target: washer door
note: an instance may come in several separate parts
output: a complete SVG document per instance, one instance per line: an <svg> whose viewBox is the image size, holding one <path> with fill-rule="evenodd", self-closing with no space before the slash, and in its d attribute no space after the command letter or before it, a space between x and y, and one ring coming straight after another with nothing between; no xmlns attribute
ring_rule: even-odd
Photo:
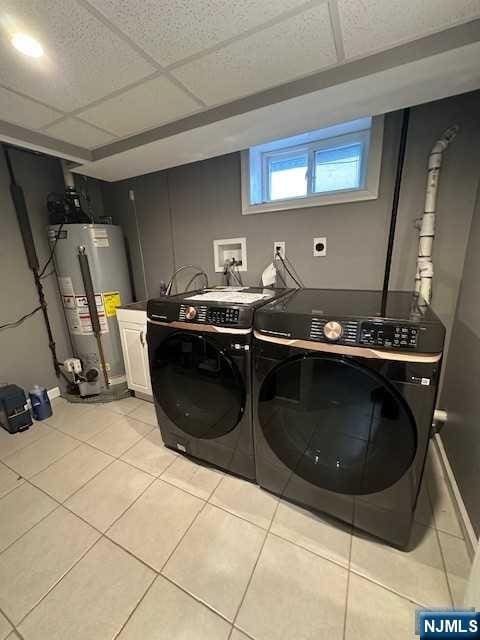
<svg viewBox="0 0 480 640"><path fill-rule="evenodd" d="M353 361L335 357L308 355L283 362L268 374L260 390L258 411L260 427L272 451L294 473L310 483L321 488L344 494L361 495L382 491L400 479L412 464L417 449L417 431L414 419L404 399L389 382L375 372Z"/></svg>
<svg viewBox="0 0 480 640"><path fill-rule="evenodd" d="M152 367L152 386L155 398L167 416L179 429L196 438L209 439L221 437L234 429L243 414L245 398L244 385L236 365L225 353L202 335L183 332L177 332L168 337L155 352Z"/></svg>

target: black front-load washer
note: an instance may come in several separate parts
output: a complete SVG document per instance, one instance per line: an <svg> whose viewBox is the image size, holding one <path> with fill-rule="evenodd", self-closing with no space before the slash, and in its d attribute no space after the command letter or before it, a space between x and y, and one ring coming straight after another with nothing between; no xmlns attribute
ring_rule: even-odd
<svg viewBox="0 0 480 640"><path fill-rule="evenodd" d="M437 316L413 294L408 292L390 292L383 308L381 291L365 291L302 289L262 307L255 316L253 376L254 400L254 433L257 482L263 487L285 498L339 518L400 547L408 544L431 432L445 331Z"/></svg>
<svg viewBox="0 0 480 640"><path fill-rule="evenodd" d="M251 408L251 354L253 315L256 308L285 294L288 290L277 290L254 288L215 288L155 299L148 302L147 315L148 322L147 337L152 387L158 420L163 441L169 447L249 479L255 479Z"/></svg>

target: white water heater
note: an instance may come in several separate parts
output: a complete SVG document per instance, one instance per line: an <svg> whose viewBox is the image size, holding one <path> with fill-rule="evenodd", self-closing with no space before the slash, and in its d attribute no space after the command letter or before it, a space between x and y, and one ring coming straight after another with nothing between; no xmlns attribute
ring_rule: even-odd
<svg viewBox="0 0 480 640"><path fill-rule="evenodd" d="M103 388L107 387L102 366L102 351L109 385L124 383L126 379L118 325L116 315L116 307L133 302L124 239L121 228L113 225L78 223L49 226L49 237L51 246L55 243L55 263L61 297L67 324L76 357L82 361L83 373L89 378L95 378ZM80 264L80 253L87 257L91 278L100 328L100 343L95 335Z"/></svg>

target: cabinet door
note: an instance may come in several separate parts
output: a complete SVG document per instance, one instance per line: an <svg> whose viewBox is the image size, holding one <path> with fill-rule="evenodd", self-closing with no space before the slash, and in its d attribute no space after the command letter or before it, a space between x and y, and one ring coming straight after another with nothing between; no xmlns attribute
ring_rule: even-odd
<svg viewBox="0 0 480 640"><path fill-rule="evenodd" d="M150 380L148 353L146 338L146 325L134 323L120 322L119 324L127 378L129 389L150 395L152 394Z"/></svg>

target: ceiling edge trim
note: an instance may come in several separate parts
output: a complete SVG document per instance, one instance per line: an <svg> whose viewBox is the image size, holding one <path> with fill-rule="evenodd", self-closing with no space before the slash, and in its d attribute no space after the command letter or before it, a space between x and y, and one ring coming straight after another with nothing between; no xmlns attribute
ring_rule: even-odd
<svg viewBox="0 0 480 640"><path fill-rule="evenodd" d="M270 105L379 72L480 41L480 18L472 21L385 51L316 73L310 76L281 85L181 119L97 148L91 152L93 161L101 160L113 155L190 130Z"/></svg>
<svg viewBox="0 0 480 640"><path fill-rule="evenodd" d="M90 162L93 158L92 152L88 149L71 144L49 136L43 133L34 131L5 121L0 120L0 140L6 142L22 147L33 149L53 156L66 158L79 163Z"/></svg>

